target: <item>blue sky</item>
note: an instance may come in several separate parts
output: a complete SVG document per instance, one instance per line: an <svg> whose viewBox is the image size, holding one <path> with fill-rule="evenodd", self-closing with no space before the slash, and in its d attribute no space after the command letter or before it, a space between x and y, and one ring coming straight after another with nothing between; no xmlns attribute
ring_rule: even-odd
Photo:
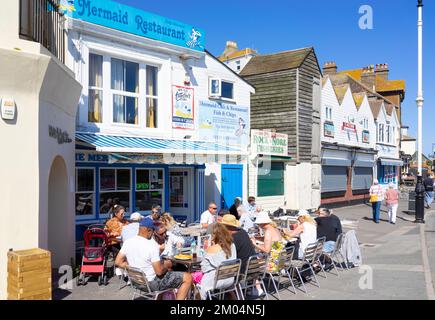
<svg viewBox="0 0 435 320"><path fill-rule="evenodd" d="M200 27L206 31L206 48L215 55L221 55L227 40L236 40L240 48L251 47L264 54L310 46L314 46L321 66L326 61L336 61L340 71L380 63L388 63L390 68L390 79L406 79L406 96L402 108L402 122L410 127L410 135L417 137L417 110L415 101L417 94L417 0L273 0L264 1L256 0L238 0L220 2L201 0L180 1L170 0L160 1L116 0L116 2L126 4ZM432 152L432 143L435 143L435 61L435 1L424 0L424 95L425 101L424 110L423 135L424 153ZM373 30L360 30L358 23L360 18L359 9L363 5L370 5L373 9Z"/></svg>

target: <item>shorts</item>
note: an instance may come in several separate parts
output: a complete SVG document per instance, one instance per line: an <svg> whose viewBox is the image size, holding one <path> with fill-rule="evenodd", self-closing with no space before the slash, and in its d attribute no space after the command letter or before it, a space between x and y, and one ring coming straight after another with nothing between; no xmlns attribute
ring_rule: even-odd
<svg viewBox="0 0 435 320"><path fill-rule="evenodd" d="M180 287L183 282L183 278L184 272L169 271L161 278L156 277L154 280L149 282L149 284L151 291L161 291L169 289L175 289Z"/></svg>

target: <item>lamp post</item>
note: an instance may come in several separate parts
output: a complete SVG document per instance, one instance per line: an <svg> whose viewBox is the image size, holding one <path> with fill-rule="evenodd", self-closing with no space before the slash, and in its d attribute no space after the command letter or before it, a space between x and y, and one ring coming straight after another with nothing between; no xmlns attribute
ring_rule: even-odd
<svg viewBox="0 0 435 320"><path fill-rule="evenodd" d="M424 195L425 189L423 184L422 173L422 156L423 150L422 135L422 112L424 100L423 95L423 54L422 50L423 32L423 19L422 14L423 4L423 0L418 0L418 69L418 95L416 100L417 104L418 114L418 174L417 183L415 191L416 195L416 218L415 223L425 223L424 218Z"/></svg>

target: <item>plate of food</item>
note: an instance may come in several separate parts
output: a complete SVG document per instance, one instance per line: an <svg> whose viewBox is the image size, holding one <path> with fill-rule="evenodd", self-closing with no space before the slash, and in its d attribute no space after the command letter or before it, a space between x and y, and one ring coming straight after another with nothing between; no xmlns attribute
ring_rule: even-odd
<svg viewBox="0 0 435 320"><path fill-rule="evenodd" d="M190 260L192 259L192 255L184 254L177 254L179 255L175 255L174 258L178 260Z"/></svg>

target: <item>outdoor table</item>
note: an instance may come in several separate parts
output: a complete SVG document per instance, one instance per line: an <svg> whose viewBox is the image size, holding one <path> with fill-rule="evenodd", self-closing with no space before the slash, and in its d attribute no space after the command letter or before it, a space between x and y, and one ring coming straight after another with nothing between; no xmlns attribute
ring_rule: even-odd
<svg viewBox="0 0 435 320"><path fill-rule="evenodd" d="M173 256L167 256L162 258L169 260L173 263L175 264L179 264L183 265L187 267L189 273L192 272L192 268L195 266L200 266L201 262L202 262L202 258L200 257L193 258L189 260L183 260L177 259Z"/></svg>

